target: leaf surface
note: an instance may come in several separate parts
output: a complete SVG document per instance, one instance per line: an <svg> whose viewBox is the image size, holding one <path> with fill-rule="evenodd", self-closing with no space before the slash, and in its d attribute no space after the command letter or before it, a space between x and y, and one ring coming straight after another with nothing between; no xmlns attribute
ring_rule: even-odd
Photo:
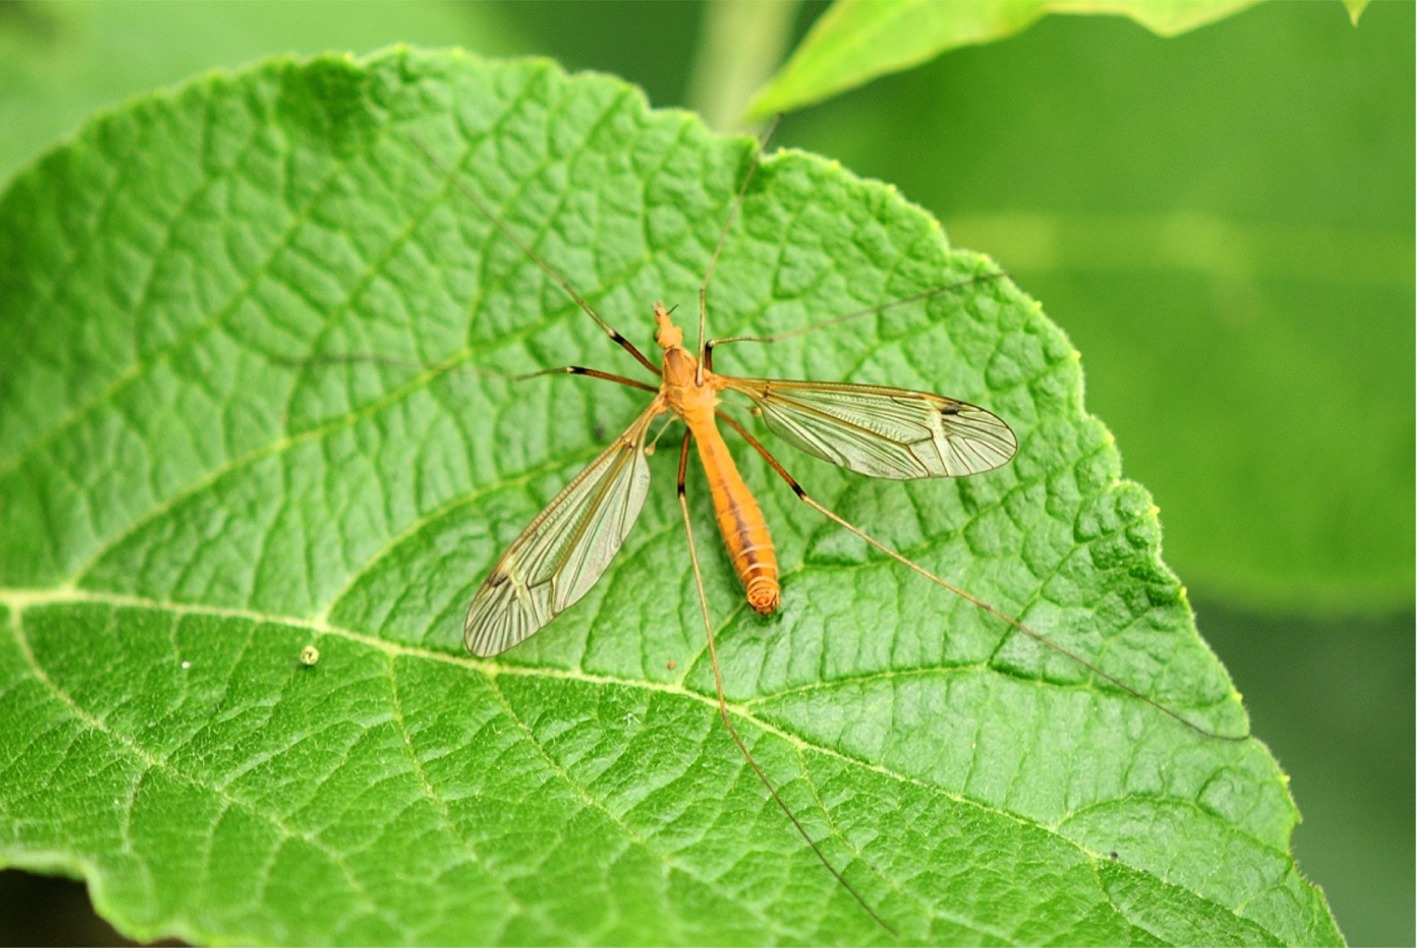
<svg viewBox="0 0 1417 948"><path fill-rule="evenodd" d="M205 942L888 943L892 941L823 870L759 785L719 723L674 492L675 452L658 452L646 509L599 585L545 630L494 661L462 652L461 615L501 548L642 406L644 393L583 379L505 377L574 361L630 374L635 367L458 189L468 187L629 337L648 346L650 302L660 298L687 314L753 150L750 141L713 138L687 113L650 111L637 91L605 76L568 78L550 64L395 51L366 60L279 61L128 104L19 176L0 202L0 350L16 354L0 382L0 774L0 856L9 864L83 875L100 910L127 934ZM785 610L770 620L748 611L722 553L705 560L731 711L753 751L822 850L908 942L1319 943L1340 940L1323 900L1287 855L1296 814L1277 764L1257 740L1205 737L878 555L805 508L747 451L740 461L773 526L784 566ZM784 450L782 460L826 505L1198 725L1233 738L1248 733L1237 693L1196 632L1181 586L1159 560L1159 527L1147 492L1123 479L1109 433L1083 410L1078 356L1032 301L1003 279L774 345L723 349L719 370L905 385L983 404L1011 422L1021 446L1014 463L990 474L951 482L873 483ZM893 192L807 154L784 153L758 169L710 289L712 331L719 336L786 329L992 271L987 258L949 249L937 224ZM698 472L688 482L704 550L713 536Z"/></svg>
<svg viewBox="0 0 1417 948"><path fill-rule="evenodd" d="M1166 557L1195 597L1275 614L1288 626L1299 613L1327 614L1340 622L1330 635L1349 640L1345 616L1410 612L1413 574L1413 258L1411 157L1413 130L1412 6L1391 5L1353 30L1333 4L1269 4L1225 24L1167 43L1114 18L1060 17L988 52L941 59L792 124L794 141L890 180L939 216L956 243L987 249L1038 298L1085 356L1088 407L1104 418L1122 446L1127 474L1144 482L1164 512ZM1236 134L1281 116L1271 135ZM1216 643L1228 664L1237 653ZM985 102L965 90L991 90Z"/></svg>

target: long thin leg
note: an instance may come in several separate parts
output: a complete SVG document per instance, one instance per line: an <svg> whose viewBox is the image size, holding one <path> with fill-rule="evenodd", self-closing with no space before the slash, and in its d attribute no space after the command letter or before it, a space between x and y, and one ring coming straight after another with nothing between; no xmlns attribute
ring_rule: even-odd
<svg viewBox="0 0 1417 948"><path fill-rule="evenodd" d="M546 375L576 375L609 381L626 386L658 394L660 388L638 380L576 365L569 365L524 373L507 375L506 377L513 380L523 380Z"/></svg>
<svg viewBox="0 0 1417 948"><path fill-rule="evenodd" d="M781 116L774 117L759 139L752 161L736 196L721 230L716 246L706 268L699 292L699 310L698 349L701 360L696 380L702 385L705 368L702 359L705 352L706 334L706 298L707 288L713 274L732 225L739 211L747 189L758 167L761 154L766 147L776 129Z"/></svg>
<svg viewBox="0 0 1417 948"><path fill-rule="evenodd" d="M410 140L428 159L496 228L499 232L541 267L594 322L617 344L653 373L658 376L661 370L635 346L597 314L584 298L577 292L566 277L548 263L504 224L492 211L490 207L469 188L416 138L410 135Z"/></svg>
<svg viewBox="0 0 1417 948"><path fill-rule="evenodd" d="M1209 730L1102 670L1098 666L974 595L936 575L883 543L813 499L759 441L738 422L724 413L716 411L716 415L746 440L789 485L798 498L821 514L883 553L935 584L954 594L1049 649L1073 661L1096 676L1205 737L1230 741L1248 740L1248 735L1225 735Z"/></svg>
<svg viewBox="0 0 1417 948"><path fill-rule="evenodd" d="M502 378L517 381L548 375L577 375L604 380L654 393L658 392L660 388L638 380L577 365L569 365L522 373L506 373L495 370L468 366L456 367L474 374ZM337 364L377 363L426 370L437 367L415 361L373 354L322 356L315 360L290 360L272 357L271 361L297 366L313 362Z"/></svg>
<svg viewBox="0 0 1417 948"><path fill-rule="evenodd" d="M882 918L828 860L816 842L810 837L801 823L785 802L751 753L733 725L726 702L721 671L716 651L716 647L686 495L685 482L691 432L686 431L681 447L677 486L677 495L685 527L694 578L716 689L720 716L731 738L772 798L826 869L876 922L893 936L897 936L897 931Z"/></svg>
<svg viewBox="0 0 1417 948"><path fill-rule="evenodd" d="M391 365L400 367L427 370L431 368L437 368L438 364L430 364L411 359L373 354L336 354L294 358L277 355L269 355L267 360L276 364L299 368L309 365L332 364L330 365L371 363Z"/></svg>
<svg viewBox="0 0 1417 948"><path fill-rule="evenodd" d="M704 360L711 366L710 355L713 347L731 343L751 342L772 343L810 333L867 315L879 313L959 290L978 283L1007 276L1004 270L978 275L967 280L945 285L882 304L864 308L798 328L767 336L734 336L705 342Z"/></svg>

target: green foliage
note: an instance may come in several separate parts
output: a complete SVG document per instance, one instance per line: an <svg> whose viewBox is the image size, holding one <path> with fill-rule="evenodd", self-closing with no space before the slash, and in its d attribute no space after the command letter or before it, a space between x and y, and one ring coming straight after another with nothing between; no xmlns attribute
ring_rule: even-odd
<svg viewBox="0 0 1417 948"><path fill-rule="evenodd" d="M0 5L0 129L0 176L5 176L74 128L96 110L218 67L233 68L277 52L314 54L329 50L371 50L395 41L436 45L466 44L484 53L509 53L524 46L510 24L517 18L502 16L492 4L389 3L347 0L339 17L319 5L295 3L261 4L152 4L122 0L91 4L28 0Z"/></svg>
<svg viewBox="0 0 1417 948"><path fill-rule="evenodd" d="M482 573L527 520L633 413L643 394L569 378L514 382L499 374L573 362L634 368L458 191L464 181L633 339L644 339L654 298L694 311L697 286L751 154L749 141L713 139L689 114L649 111L636 91L610 78L567 78L549 64L395 52L368 60L283 61L128 104L18 176L0 201L0 348L14 355L0 383L0 813L0 859L85 876L101 911L129 935L223 942L890 942L825 871L771 803L719 724L673 494L674 452L652 459L658 485L619 558L588 598L522 647L490 663L462 653L459 620ZM743 464L776 532L785 568L786 609L772 621L749 613L720 553L706 559L727 689L738 726L812 837L905 941L1332 943L1340 938L1323 902L1287 856L1295 812L1277 764L1258 741L1208 738L1025 639L821 523L750 457ZM1158 559L1159 527L1147 493L1123 479L1109 433L1083 410L1078 356L1035 304L1005 280L762 349L723 352L722 369L925 387L984 404L1013 423L1022 447L1012 466L962 482L900 485L864 481L800 456L784 459L813 493L835 509L1208 730L1239 737L1247 727L1236 693L1195 630L1183 590ZM718 335L779 329L952 282L992 264L946 246L937 224L892 192L806 154L786 153L759 169L710 289L711 327ZM689 482L706 541L710 519L696 475Z"/></svg>
<svg viewBox="0 0 1417 948"><path fill-rule="evenodd" d="M1380 4L1354 30L1334 4L1265 4L1217 27L1162 41L1117 18L1052 17L1007 43L953 54L810 112L790 127L795 140L864 174L887 178L938 215L954 241L988 251L1041 298L1085 358L1088 404L1116 433L1130 475L1146 483L1164 512L1166 557L1198 600L1269 615L1283 628L1314 614L1337 620L1293 651L1325 649L1323 639L1353 640L1352 615L1392 615L1409 630L1414 566L1413 383L1413 6ZM1343 716L1352 696L1340 696L1332 713ZM1355 676L1371 665L1352 652ZM1250 647L1242 634L1228 648Z"/></svg>
<svg viewBox="0 0 1417 948"><path fill-rule="evenodd" d="M1176 35L1228 16L1259 0L977 0L973 2L939 3L934 0L837 0L813 27L785 65L755 97L749 111L758 118L801 108L855 87L881 75L915 66L960 46L996 41L1018 33L1048 13L1102 13L1124 15L1162 36ZM1355 23L1361 10L1348 5Z"/></svg>

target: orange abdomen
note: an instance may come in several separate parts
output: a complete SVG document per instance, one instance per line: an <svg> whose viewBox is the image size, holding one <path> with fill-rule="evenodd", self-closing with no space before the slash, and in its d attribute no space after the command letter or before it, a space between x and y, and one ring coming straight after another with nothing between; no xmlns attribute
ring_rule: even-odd
<svg viewBox="0 0 1417 948"><path fill-rule="evenodd" d="M781 599L778 568L772 543L763 514L743 480L716 426L710 423L694 426L694 437L710 488L720 531L735 568L744 586L749 605L756 611L767 616L776 611Z"/></svg>

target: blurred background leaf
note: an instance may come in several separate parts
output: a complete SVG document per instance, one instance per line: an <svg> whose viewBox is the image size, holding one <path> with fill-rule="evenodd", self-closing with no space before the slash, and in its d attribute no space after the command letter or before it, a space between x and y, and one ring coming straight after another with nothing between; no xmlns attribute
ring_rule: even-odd
<svg viewBox="0 0 1417 948"><path fill-rule="evenodd" d="M749 111L758 117L799 109L858 86L876 77L920 64L951 49L1004 39L1023 30L1048 13L1104 13L1127 16L1162 36L1175 35L1232 14L1259 0L990 0L944 4L933 0L838 0L815 23L784 66L754 98Z"/></svg>
<svg viewBox="0 0 1417 948"><path fill-rule="evenodd" d="M1115 17L1048 17L1009 41L958 50L914 72L888 77L782 123L777 140L837 157L854 170L890 181L941 218L956 244L989 251L1039 297L1085 355L1090 405L1116 432L1128 474L1148 485L1163 510L1167 559L1189 584L1202 629L1245 691L1255 725L1288 770L1306 822L1295 835L1302 868L1325 888L1344 932L1357 944L1413 941L1413 264L1413 6L1388 2L1368 8L1355 29L1343 7L1326 4L1268 4L1168 41ZM69 132L94 109L208 67L230 67L268 53L371 49L388 42L459 43L486 53L544 53L574 68L606 69L643 85L656 105L687 104L691 89L751 88L731 58L690 86L702 43L723 10L691 4L344 5L338 18L302 5L220 6L12 3L0 8L0 123L0 169L10 170ZM806 4L791 27L800 36L823 7Z"/></svg>

